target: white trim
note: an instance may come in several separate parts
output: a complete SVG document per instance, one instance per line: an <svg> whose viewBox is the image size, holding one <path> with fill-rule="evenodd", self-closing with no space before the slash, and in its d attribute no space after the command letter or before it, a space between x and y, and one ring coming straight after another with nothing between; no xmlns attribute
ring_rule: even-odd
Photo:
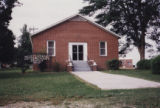
<svg viewBox="0 0 160 108"><path fill-rule="evenodd" d="M55 53L51 56L56 56L56 44L55 40L47 40L47 56L48 54L48 42L54 42L54 48L53 46L54 52Z"/></svg>
<svg viewBox="0 0 160 108"><path fill-rule="evenodd" d="M102 56L107 56L108 54L106 53L108 53L107 49L108 50L107 46L107 42L105 41L100 41L99 44L99 55ZM101 49L103 48L100 47L100 43L103 42L105 43L105 55L101 55Z"/></svg>
<svg viewBox="0 0 160 108"><path fill-rule="evenodd" d="M85 19L85 20L98 27L101 29L103 29L105 31L110 33L118 38L121 38L121 36L113 32L98 24L83 16L79 14L75 14L77 15L74 15L65 19L54 24L47 27L48 28L41 29L41 30L37 32L32 35L33 36L37 35L37 34L42 32L46 30L56 26L64 22L73 18L77 16L79 16Z"/></svg>
<svg viewBox="0 0 160 108"><path fill-rule="evenodd" d="M73 61L73 57L72 59L73 56L72 47L74 45L83 45L84 50L83 55L83 60L81 61L87 61L88 55L88 50L87 46L88 46L86 42L69 42L68 45L68 53L69 57L68 55L69 59L68 57L69 61L71 61L69 60ZM78 60L77 59L77 61L78 61Z"/></svg>

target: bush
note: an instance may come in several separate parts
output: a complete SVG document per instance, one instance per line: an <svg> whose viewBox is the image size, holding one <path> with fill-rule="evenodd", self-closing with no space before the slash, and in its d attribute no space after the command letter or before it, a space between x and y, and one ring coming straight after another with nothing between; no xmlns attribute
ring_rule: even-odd
<svg viewBox="0 0 160 108"><path fill-rule="evenodd" d="M158 56L152 60L151 65L151 69L153 74L160 74L160 56Z"/></svg>
<svg viewBox="0 0 160 108"><path fill-rule="evenodd" d="M25 74L27 69L29 69L29 65L27 64L23 64L25 65L21 66L21 70L22 74Z"/></svg>
<svg viewBox="0 0 160 108"><path fill-rule="evenodd" d="M41 72L44 72L47 67L47 63L46 62L48 61L44 60L38 65Z"/></svg>
<svg viewBox="0 0 160 108"><path fill-rule="evenodd" d="M137 64L137 69L143 70L147 69L151 69L151 60L140 60Z"/></svg>
<svg viewBox="0 0 160 108"><path fill-rule="evenodd" d="M60 71L60 64L58 62L54 62L53 65L53 71L58 72Z"/></svg>
<svg viewBox="0 0 160 108"><path fill-rule="evenodd" d="M32 63L33 62L31 62L27 60L23 60L21 59L22 60L18 62L21 64L17 64L19 65L17 66L21 68L22 75L23 73L24 75L29 68Z"/></svg>
<svg viewBox="0 0 160 108"><path fill-rule="evenodd" d="M112 70L118 70L119 68L120 61L116 59L112 59L114 60L107 61L107 67Z"/></svg>

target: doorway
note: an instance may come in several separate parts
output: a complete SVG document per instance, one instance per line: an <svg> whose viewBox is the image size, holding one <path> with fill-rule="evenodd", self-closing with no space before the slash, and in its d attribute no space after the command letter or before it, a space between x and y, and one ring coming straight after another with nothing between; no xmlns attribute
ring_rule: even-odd
<svg viewBox="0 0 160 108"><path fill-rule="evenodd" d="M69 43L69 56L72 61L87 61L87 43L77 43L71 42L73 43Z"/></svg>

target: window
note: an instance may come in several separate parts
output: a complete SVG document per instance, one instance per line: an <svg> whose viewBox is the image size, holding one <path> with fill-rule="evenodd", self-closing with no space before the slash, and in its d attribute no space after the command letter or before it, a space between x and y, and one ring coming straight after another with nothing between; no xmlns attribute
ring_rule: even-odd
<svg viewBox="0 0 160 108"><path fill-rule="evenodd" d="M55 56L55 41L47 41L47 54L50 56Z"/></svg>
<svg viewBox="0 0 160 108"><path fill-rule="evenodd" d="M100 56L107 56L107 42L100 42Z"/></svg>

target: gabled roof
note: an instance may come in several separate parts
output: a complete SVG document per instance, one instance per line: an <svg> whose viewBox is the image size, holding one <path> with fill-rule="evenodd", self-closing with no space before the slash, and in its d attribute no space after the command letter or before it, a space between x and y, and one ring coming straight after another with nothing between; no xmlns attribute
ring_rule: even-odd
<svg viewBox="0 0 160 108"><path fill-rule="evenodd" d="M120 38L122 37L117 34L111 31L96 23L83 16L79 14L77 14L72 16L71 16L67 18L52 25L47 27L48 28L42 29L39 31L33 34L32 37L37 35L38 34L47 30L54 27L67 21L77 16L82 18L86 20L88 22L92 24L105 31L106 32L113 34L111 35L118 37L116 38Z"/></svg>

